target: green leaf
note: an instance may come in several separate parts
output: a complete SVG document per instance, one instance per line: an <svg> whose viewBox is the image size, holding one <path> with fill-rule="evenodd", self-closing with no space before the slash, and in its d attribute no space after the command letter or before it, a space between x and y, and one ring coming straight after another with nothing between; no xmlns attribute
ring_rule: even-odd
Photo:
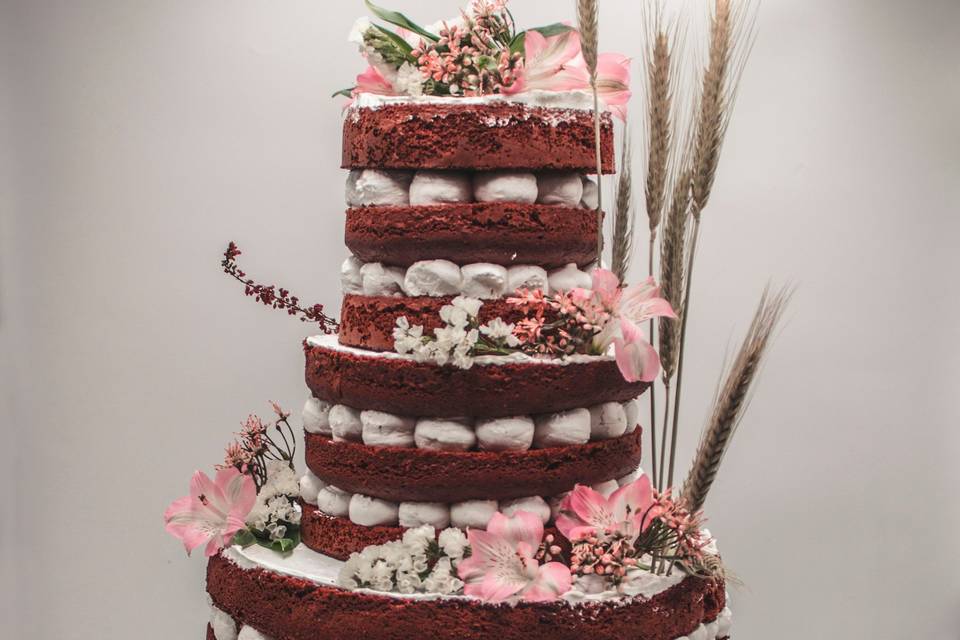
<svg viewBox="0 0 960 640"><path fill-rule="evenodd" d="M352 93L356 87L349 88L341 89L330 96L333 98L340 96L350 98L352 97Z"/></svg>
<svg viewBox="0 0 960 640"><path fill-rule="evenodd" d="M401 13L384 9L375 5L368 0L365 0L366 7L376 16L385 21L413 32L423 37L435 42L439 40L438 36L427 31L409 19Z"/></svg>
<svg viewBox="0 0 960 640"><path fill-rule="evenodd" d="M531 29L539 33L545 37L550 37L573 31L574 31L574 28L568 25L561 23L555 23L548 25Z"/></svg>
<svg viewBox="0 0 960 640"><path fill-rule="evenodd" d="M247 528L236 533L233 538L232 543L243 547L247 547L256 542L256 538L252 532Z"/></svg>

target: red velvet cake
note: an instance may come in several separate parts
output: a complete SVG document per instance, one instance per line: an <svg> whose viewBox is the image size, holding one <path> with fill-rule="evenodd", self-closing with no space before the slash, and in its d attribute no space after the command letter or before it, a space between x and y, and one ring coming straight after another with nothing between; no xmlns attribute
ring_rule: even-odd
<svg viewBox="0 0 960 640"><path fill-rule="evenodd" d="M626 285L625 272L605 269L598 248L602 232L598 178L615 171L614 124L628 100L629 61L604 53L592 84L577 31L562 24L518 32L503 0L473 0L468 10L433 33L401 15L367 4L376 17L403 30L359 21L352 35L371 66L358 78L344 117L342 167L351 170L346 180L346 244L352 255L340 267L344 296L339 323L279 287L259 285L235 265L239 250L231 243L222 265L257 301L319 324L323 334L303 340L308 397L302 410L306 472L296 475L298 430L277 403L271 421L249 416L213 478L197 471L189 495L172 503L165 514L166 528L191 550L205 545L210 613L207 640L531 640L727 640L731 619L716 545L696 513L640 470L643 436L638 399L660 374L660 360L643 333L651 321L676 316L652 280Z"/></svg>
<svg viewBox="0 0 960 640"><path fill-rule="evenodd" d="M588 208L552 205L491 202L487 203L459 203L416 206L370 206L354 207L347 210L345 240L350 251L363 262L381 262L391 265L407 266L424 259L445 259L459 264L492 263L501 265L534 264L549 268L559 268L571 263L586 266L596 261L597 214Z"/></svg>

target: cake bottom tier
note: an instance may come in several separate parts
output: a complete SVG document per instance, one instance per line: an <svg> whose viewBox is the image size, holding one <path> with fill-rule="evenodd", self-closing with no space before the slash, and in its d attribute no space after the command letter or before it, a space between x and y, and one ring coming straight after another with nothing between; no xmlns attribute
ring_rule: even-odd
<svg viewBox="0 0 960 640"><path fill-rule="evenodd" d="M220 617L232 617L237 629L248 627L264 637L279 640L400 640L428 638L440 640L505 640L543 638L554 640L679 640L723 640L729 637L730 618L723 583L694 577L678 578L651 596L604 598L588 595L547 603L492 604L462 597L404 596L341 589L335 586L339 562L299 546L290 557L284 558L259 549L241 551L234 548L210 559L207 570L207 589ZM208 626L207 639L223 640Z"/></svg>

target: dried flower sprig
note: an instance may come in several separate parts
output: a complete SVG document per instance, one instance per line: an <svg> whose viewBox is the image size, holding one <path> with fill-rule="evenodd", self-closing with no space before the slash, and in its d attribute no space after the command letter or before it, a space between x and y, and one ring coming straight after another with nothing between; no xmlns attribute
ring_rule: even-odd
<svg viewBox="0 0 960 640"><path fill-rule="evenodd" d="M242 425L242 430L235 434L239 437L226 447L224 462L216 467L218 470L233 468L252 477L258 492L268 481L268 462L275 461L286 463L292 468L296 450L296 442L293 429L289 422L290 413L285 411L277 403L270 401L271 406L278 420L267 424L257 415L251 414Z"/></svg>
<svg viewBox="0 0 960 640"><path fill-rule="evenodd" d="M689 510L697 511L701 509L713 484L725 455L749 401L751 389L762 364L772 337L780 322L791 295L791 289L785 288L772 295L768 291L764 291L752 322L733 362L725 376L716 398L709 422L705 428L681 495L684 504Z"/></svg>
<svg viewBox="0 0 960 640"><path fill-rule="evenodd" d="M632 259L635 213L632 190L633 175L632 166L632 146L629 134L627 134L622 145L620 171L615 202L611 262L611 269L621 282L626 282Z"/></svg>
<svg viewBox="0 0 960 640"><path fill-rule="evenodd" d="M237 245L231 241L223 255L221 265L225 273L245 285L245 294L268 307L286 310L287 314L300 316L301 322L314 322L318 324L322 332L326 334L335 333L338 329L338 322L325 314L323 305L317 304L307 307L301 306L298 296L291 295L289 290L273 285L258 284L254 280L247 278L247 274L239 268L236 259L242 253Z"/></svg>

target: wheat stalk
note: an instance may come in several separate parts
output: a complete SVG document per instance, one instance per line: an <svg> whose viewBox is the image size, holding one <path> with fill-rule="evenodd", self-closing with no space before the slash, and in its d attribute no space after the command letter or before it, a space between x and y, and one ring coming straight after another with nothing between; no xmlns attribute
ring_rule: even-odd
<svg viewBox="0 0 960 640"><path fill-rule="evenodd" d="M743 342L719 389L709 421L704 431L691 467L683 486L681 497L688 509L694 513L701 510L737 428L749 403L751 389L758 375L772 337L779 324L791 296L791 289L785 288L773 295L765 290Z"/></svg>
<svg viewBox="0 0 960 640"><path fill-rule="evenodd" d="M658 23L654 27L652 51L647 51L648 90L647 119L648 135L647 139L648 155L645 193L651 245L654 243L662 217L665 199L672 137L671 117L673 92L671 86L671 51L667 34Z"/></svg>
<svg viewBox="0 0 960 640"><path fill-rule="evenodd" d="M629 270L632 256L634 228L634 209L632 201L632 145L628 134L624 139L621 155L621 164L615 206L612 245L611 269L617 276L621 282L626 282L627 274Z"/></svg>
<svg viewBox="0 0 960 640"><path fill-rule="evenodd" d="M691 208L694 222L688 252L677 352L676 385L672 426L673 433L667 486L672 486L675 466L677 432L679 423L687 324L689 319L693 269L700 232L701 214L709 200L739 81L753 41L755 11L751 10L751 0L715 0L715 8L711 18L709 56L706 66L703 71L693 141L691 185Z"/></svg>
<svg viewBox="0 0 960 640"><path fill-rule="evenodd" d="M578 27L581 44L581 51L587 66L593 96L594 110L595 149L597 170L598 190L598 204L596 212L598 225L597 248L597 259L602 263L604 240L603 236L602 183L601 117L597 84L597 70L599 54L599 12L597 0L577 0L577 9Z"/></svg>

